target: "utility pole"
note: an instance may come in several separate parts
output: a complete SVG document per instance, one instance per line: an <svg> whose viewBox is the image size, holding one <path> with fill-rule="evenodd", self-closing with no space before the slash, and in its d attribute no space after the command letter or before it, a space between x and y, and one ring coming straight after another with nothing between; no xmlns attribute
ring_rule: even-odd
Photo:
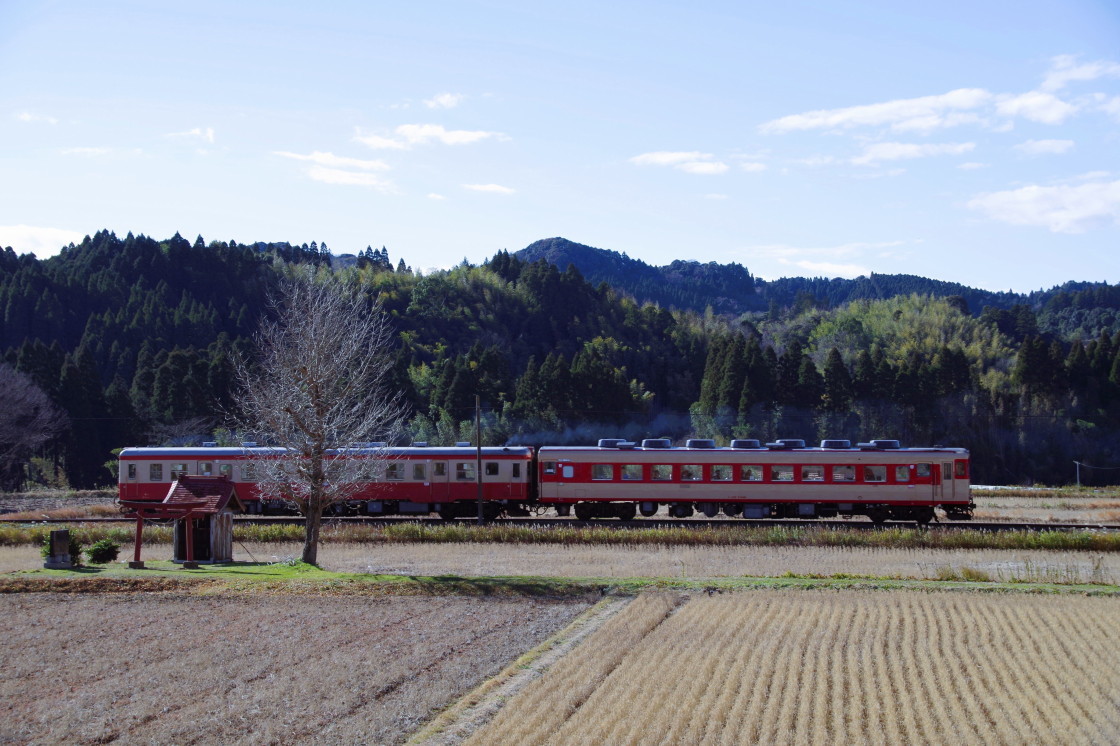
<svg viewBox="0 0 1120 746"><path fill-rule="evenodd" d="M477 523L481 526L484 522L483 499L483 472L482 455L481 432L481 418L480 397L476 393L475 400L475 431L476 453L476 474L477 496Z"/></svg>

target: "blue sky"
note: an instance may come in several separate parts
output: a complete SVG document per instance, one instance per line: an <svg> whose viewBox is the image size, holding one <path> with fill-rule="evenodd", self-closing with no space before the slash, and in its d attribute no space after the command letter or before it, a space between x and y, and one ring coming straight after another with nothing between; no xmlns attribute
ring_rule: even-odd
<svg viewBox="0 0 1120 746"><path fill-rule="evenodd" d="M383 246L418 270L484 260L500 249L516 250L539 238L560 236L662 265L678 258L741 263L760 278L910 273L996 290L1030 291L1070 280L1120 281L1120 6L1113 2L766 3L278 2L4 2L0 3L0 244L45 256L95 230L247 241L325 242L336 254Z"/></svg>

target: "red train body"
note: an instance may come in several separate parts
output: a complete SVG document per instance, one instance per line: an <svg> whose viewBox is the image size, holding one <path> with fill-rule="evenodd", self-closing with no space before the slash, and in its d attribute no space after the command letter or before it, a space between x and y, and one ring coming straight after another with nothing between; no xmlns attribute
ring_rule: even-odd
<svg viewBox="0 0 1120 746"><path fill-rule="evenodd" d="M733 441L730 448L718 448L710 441L690 440L685 447L670 447L668 440L646 440L641 445L605 439L596 447L483 447L480 466L473 446L389 448L383 472L363 485L339 511L369 515L438 513L445 518L476 515L477 469L481 467L485 516L526 515L534 508L554 508L559 515L574 513L580 519L653 515L666 506L670 515L683 518L698 512L710 517L720 514L750 518L822 517L864 515L878 522L890 519L928 522L940 507L951 520L972 518L969 453L964 448L900 448L896 441L875 441L853 447L846 441L823 441L820 448L806 448L801 441L786 440L764 445L754 441ZM225 475L235 482L251 513L283 506L262 500L243 447L191 447L187 448L126 448L120 453L119 488L121 498L162 500L177 474ZM354 448L347 457L359 458L373 453Z"/></svg>

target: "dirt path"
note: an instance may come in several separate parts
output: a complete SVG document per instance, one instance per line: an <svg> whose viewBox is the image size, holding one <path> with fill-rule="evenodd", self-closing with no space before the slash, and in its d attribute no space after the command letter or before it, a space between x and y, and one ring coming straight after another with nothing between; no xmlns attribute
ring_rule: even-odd
<svg viewBox="0 0 1120 746"><path fill-rule="evenodd" d="M582 614L564 629L514 662L495 677L487 681L454 704L410 739L408 743L426 746L457 746L492 719L503 705L527 685L541 676L553 665L631 602L632 598L607 598Z"/></svg>

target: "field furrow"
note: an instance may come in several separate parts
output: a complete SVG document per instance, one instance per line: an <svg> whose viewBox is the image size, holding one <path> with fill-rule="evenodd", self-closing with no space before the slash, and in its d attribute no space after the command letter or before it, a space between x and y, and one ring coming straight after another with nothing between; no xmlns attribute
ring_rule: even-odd
<svg viewBox="0 0 1120 746"><path fill-rule="evenodd" d="M606 625L588 640L578 665L556 666L535 683L537 691L512 698L496 721L475 734L474 743L517 742L559 744L914 743L1006 744L1120 742L1117 706L1120 695L1120 651L1112 632L1120 626L1120 599L1107 598L866 591L755 591L693 598L674 613L665 612L657 624L636 621L650 612L642 598L619 616L612 632ZM595 663L606 651L623 647L628 653L605 666ZM566 704L578 691L579 708Z"/></svg>

